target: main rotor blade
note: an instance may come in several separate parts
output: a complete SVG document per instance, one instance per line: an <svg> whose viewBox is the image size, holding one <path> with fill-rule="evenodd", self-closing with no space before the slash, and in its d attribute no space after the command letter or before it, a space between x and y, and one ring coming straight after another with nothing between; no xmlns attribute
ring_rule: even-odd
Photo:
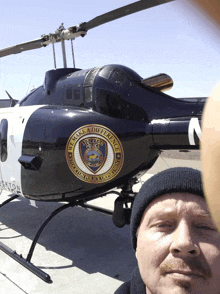
<svg viewBox="0 0 220 294"><path fill-rule="evenodd" d="M43 35L42 38L27 42L16 45L2 49L0 49L0 58L8 55L20 53L24 51L35 49L39 48L44 47L54 42L61 42L61 40L75 39L77 37L85 35L87 30L94 28L98 26L117 19L139 11L172 1L176 0L140 0L130 4L114 10L99 16L87 22L82 23L76 26L72 26L67 30L60 28L54 33L56 34L51 34Z"/></svg>
<svg viewBox="0 0 220 294"><path fill-rule="evenodd" d="M142 10L156 6L162 4L173 1L175 0L140 0L138 1L130 4L119 8L109 12L101 15L87 22L80 24L79 28L87 31L93 28L106 23L117 19Z"/></svg>
<svg viewBox="0 0 220 294"><path fill-rule="evenodd" d="M29 50L40 48L43 46L47 46L41 43L45 41L44 38L40 38L42 39L38 39L23 43L9 47L5 48L0 50L0 58L11 54L15 54L20 53L24 51Z"/></svg>

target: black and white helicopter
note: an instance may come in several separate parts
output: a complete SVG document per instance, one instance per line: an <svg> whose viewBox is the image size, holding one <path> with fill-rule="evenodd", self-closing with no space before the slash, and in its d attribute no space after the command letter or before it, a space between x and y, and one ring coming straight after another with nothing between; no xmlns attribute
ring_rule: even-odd
<svg viewBox="0 0 220 294"><path fill-rule="evenodd" d="M67 202L62 206L53 212L45 221L37 233L26 259L16 253L0 242L0 249L22 264L46 282L51 282L50 276L32 264L31 259L37 241L44 228L55 215L68 207L79 206L96 210L113 215L113 223L120 228L129 223L131 207L135 196L132 187L140 176L153 166L161 152L165 150L177 151L184 153L199 149L199 141L201 134L200 121L203 108L206 98L182 99L174 98L162 92L171 88L173 84L171 77L166 74L162 74L144 79L131 69L121 65L108 65L87 69L67 68L65 48L65 40L73 40L78 37L84 37L90 29L122 17L172 0L141 0L99 16L89 21L64 29L63 24L53 33L44 35L38 39L0 50L0 57L42 47L60 42L62 47L63 63L63 68L48 71L45 75L44 84L30 92L26 97L19 101L14 100L10 95L8 101L1 101L0 118L0 188L15 194L10 199L2 203L0 207L8 203L17 197L23 196L33 201L50 201ZM113 212L90 205L85 202L108 194L113 193L118 194ZM119 188L120 192L111 192L115 188Z"/></svg>

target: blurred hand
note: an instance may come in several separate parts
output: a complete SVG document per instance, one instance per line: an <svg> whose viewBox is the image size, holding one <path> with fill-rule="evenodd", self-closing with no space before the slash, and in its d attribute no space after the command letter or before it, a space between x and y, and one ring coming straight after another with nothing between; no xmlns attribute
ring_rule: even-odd
<svg viewBox="0 0 220 294"><path fill-rule="evenodd" d="M213 217L219 229L220 229L220 82L214 89L210 95L209 99L206 103L203 113L202 122L202 135L201 144L202 166L202 172L204 188L205 193L210 210Z"/></svg>

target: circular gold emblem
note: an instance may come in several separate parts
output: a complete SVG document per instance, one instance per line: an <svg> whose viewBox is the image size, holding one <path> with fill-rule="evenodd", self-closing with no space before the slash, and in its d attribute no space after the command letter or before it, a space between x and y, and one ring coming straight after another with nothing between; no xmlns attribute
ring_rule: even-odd
<svg viewBox="0 0 220 294"><path fill-rule="evenodd" d="M123 165L124 161L124 154L122 144L118 138L111 130L106 127L101 125L92 124L83 126L74 131L69 138L66 147L66 157L67 163L72 173L81 180L85 182L96 184L105 182L109 181L118 175Z"/></svg>

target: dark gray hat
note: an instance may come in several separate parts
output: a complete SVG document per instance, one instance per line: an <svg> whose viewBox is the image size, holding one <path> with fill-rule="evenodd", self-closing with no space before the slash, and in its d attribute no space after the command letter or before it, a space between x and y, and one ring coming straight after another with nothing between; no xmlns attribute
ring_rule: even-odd
<svg viewBox="0 0 220 294"><path fill-rule="evenodd" d="M131 218L131 234L133 247L136 251L137 240L136 235L137 230L139 226L144 212L149 203L158 197L167 193L182 192L186 192L200 196L204 197L202 185L201 172L197 170L191 168L181 167L171 168L163 171L153 176L145 182L139 192L136 196L133 204Z"/></svg>

